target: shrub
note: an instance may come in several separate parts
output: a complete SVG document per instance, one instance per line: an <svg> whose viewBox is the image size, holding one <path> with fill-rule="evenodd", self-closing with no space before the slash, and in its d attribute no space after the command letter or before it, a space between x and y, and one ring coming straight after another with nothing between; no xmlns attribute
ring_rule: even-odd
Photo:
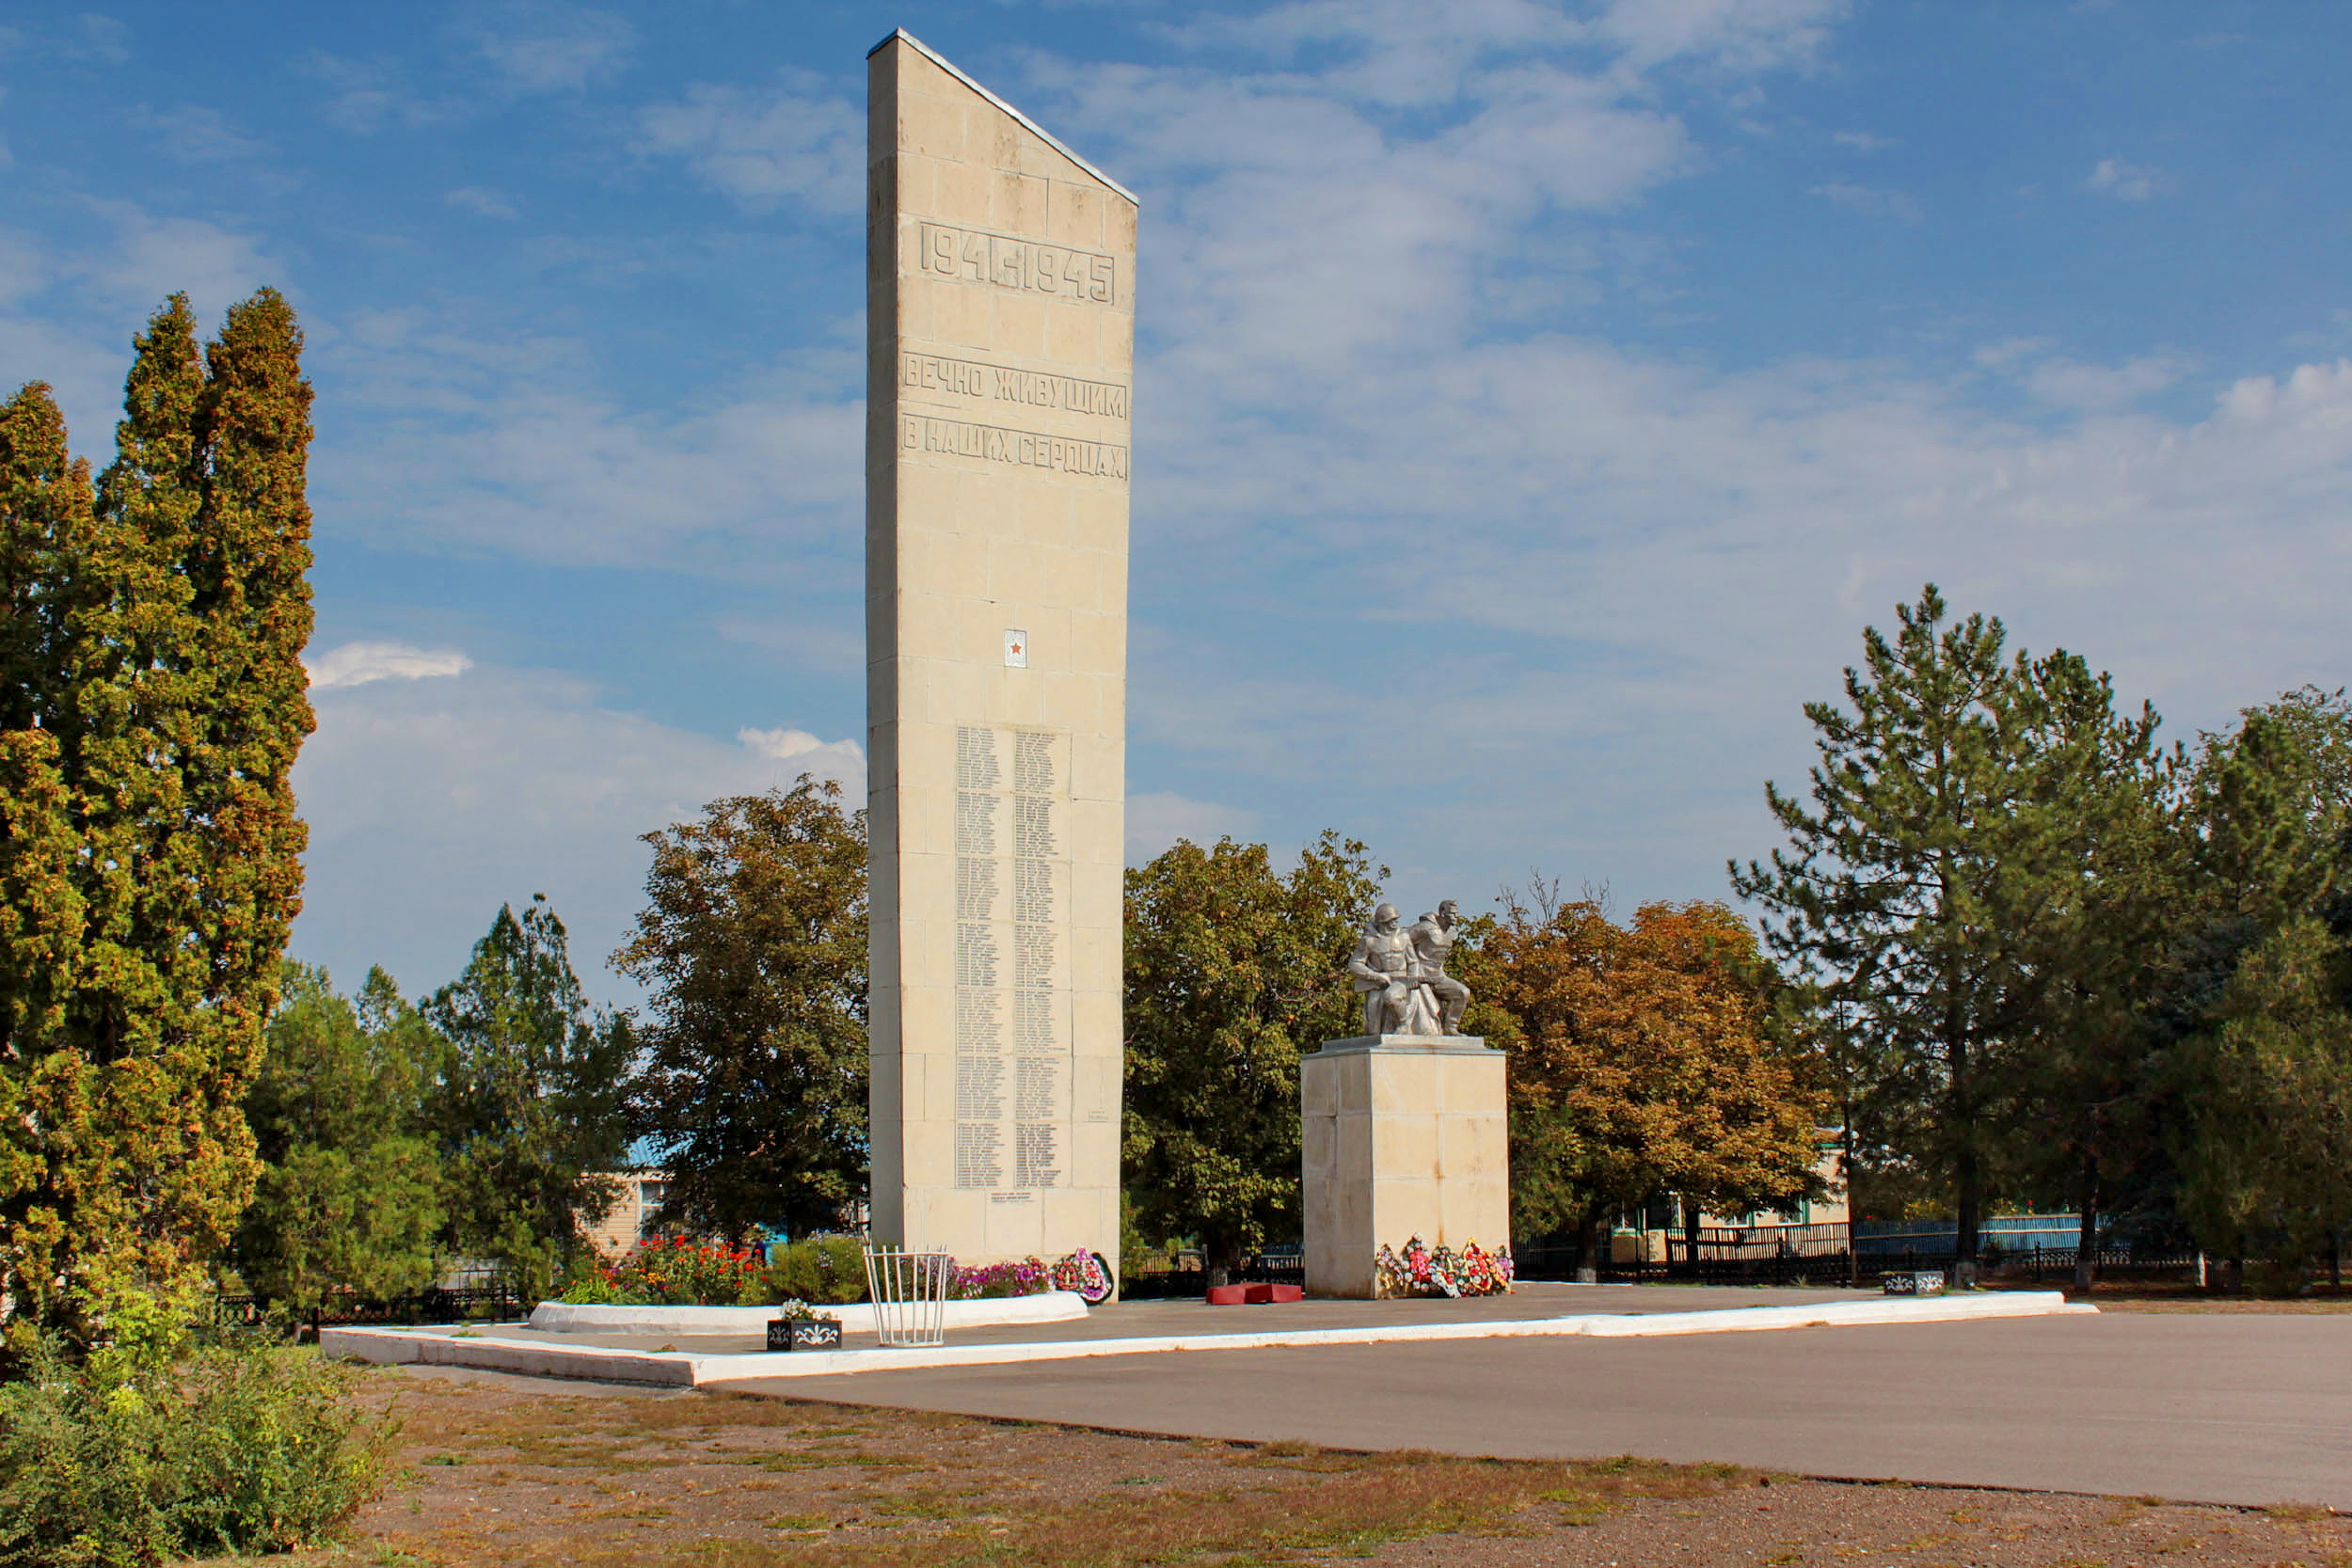
<svg viewBox="0 0 2352 1568"><path fill-rule="evenodd" d="M99 1356L74 1368L45 1347L30 1357L24 1379L0 1386L0 1564L9 1568L110 1568L191 1555L286 1551L328 1540L382 1487L394 1422L356 1409L346 1400L358 1374L310 1351L245 1343L204 1349L176 1367Z"/></svg>
<svg viewBox="0 0 2352 1568"><path fill-rule="evenodd" d="M602 1264L593 1263L578 1271L566 1283L558 1299L567 1304L627 1304L627 1293L615 1284Z"/></svg>
<svg viewBox="0 0 2352 1568"><path fill-rule="evenodd" d="M863 1243L855 1237L816 1237L771 1248L766 1278L767 1299L771 1302L802 1301L820 1305L837 1305L863 1302L867 1296Z"/></svg>

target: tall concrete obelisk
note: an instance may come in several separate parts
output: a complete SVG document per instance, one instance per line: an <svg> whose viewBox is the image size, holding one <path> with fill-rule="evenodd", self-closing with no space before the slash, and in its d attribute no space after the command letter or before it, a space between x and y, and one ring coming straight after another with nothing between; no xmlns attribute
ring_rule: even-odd
<svg viewBox="0 0 2352 1568"><path fill-rule="evenodd" d="M952 65L900 31L869 55L867 561L873 1234L979 1261L1091 1248L1116 1262L1119 1240L1124 687L1136 203L1132 196Z"/></svg>

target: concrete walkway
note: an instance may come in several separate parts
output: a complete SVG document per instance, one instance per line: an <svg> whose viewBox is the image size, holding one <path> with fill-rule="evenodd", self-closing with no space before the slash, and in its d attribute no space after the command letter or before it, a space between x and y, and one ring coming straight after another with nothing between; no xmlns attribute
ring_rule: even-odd
<svg viewBox="0 0 2352 1568"><path fill-rule="evenodd" d="M730 1383L737 1391L1178 1434L1517 1457L1591 1457L1629 1452L1672 1460L1733 1462L1816 1475L2084 1491L2252 1505L2300 1501L2352 1511L2352 1316L2108 1314L1654 1338L1511 1338L1259 1349Z"/></svg>

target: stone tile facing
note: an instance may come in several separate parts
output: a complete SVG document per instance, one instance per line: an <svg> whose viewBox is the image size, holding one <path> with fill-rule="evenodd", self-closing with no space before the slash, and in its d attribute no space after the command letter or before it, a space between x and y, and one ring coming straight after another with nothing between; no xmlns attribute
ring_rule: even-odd
<svg viewBox="0 0 2352 1568"><path fill-rule="evenodd" d="M981 1260L1091 1249L1119 1260L1120 987L1128 516L1136 206L1130 195L925 46L898 32L869 55L867 574L870 876L872 879L873 1230L878 1238Z"/></svg>
<svg viewBox="0 0 2352 1568"><path fill-rule="evenodd" d="M1302 1166L1307 1290L1311 1295L1368 1298L1374 1294L1374 1257L1380 1244L1401 1247L1410 1236L1454 1248L1473 1240L1487 1247L1509 1244L1505 1056L1476 1037L1385 1036L1331 1041L1301 1059Z"/></svg>

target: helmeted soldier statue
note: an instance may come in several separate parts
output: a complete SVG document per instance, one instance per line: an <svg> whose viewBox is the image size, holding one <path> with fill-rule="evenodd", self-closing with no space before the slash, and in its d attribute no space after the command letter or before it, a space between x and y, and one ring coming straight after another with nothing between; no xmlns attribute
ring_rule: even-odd
<svg viewBox="0 0 2352 1568"><path fill-rule="evenodd" d="M1365 997L1365 1033L1370 1036L1428 1033L1436 1026L1436 1010L1422 980L1413 939L1399 927L1400 914L1392 904L1378 905L1371 924L1358 942L1347 965L1357 990Z"/></svg>
<svg viewBox="0 0 2352 1568"><path fill-rule="evenodd" d="M1455 941L1454 928L1458 924L1458 904L1450 899L1441 901L1435 915L1425 914L1406 932L1414 946L1418 974L1437 1003L1441 1035L1459 1036L1461 1022L1471 994L1463 983L1448 974L1446 966Z"/></svg>

